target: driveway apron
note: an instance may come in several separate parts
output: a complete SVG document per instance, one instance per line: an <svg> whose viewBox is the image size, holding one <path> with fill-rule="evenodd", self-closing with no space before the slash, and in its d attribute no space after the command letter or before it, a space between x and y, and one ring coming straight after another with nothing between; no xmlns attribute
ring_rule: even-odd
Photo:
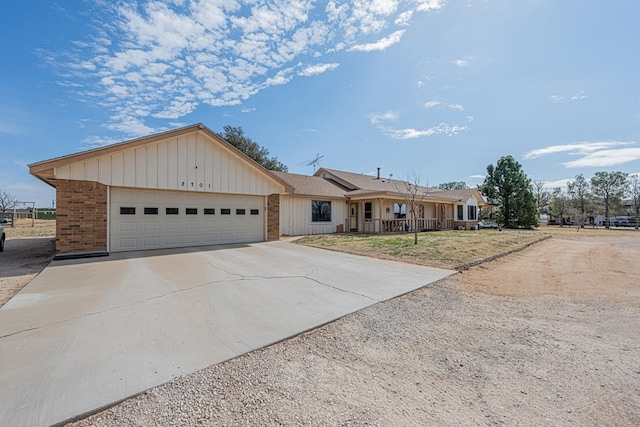
<svg viewBox="0 0 640 427"><path fill-rule="evenodd" d="M54 261L0 310L0 426L49 426L74 419L108 406L160 384L312 329L368 306L414 290L450 275L453 271L375 259L301 246L281 241L246 245L205 247L120 253L103 258Z"/></svg>

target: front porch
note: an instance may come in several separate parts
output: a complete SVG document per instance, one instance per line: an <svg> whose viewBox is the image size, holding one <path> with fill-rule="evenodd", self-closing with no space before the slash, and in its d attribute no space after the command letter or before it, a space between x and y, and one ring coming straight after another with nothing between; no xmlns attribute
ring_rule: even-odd
<svg viewBox="0 0 640 427"><path fill-rule="evenodd" d="M449 230L454 229L454 218L447 218L443 221L436 218L421 218L416 220L408 219L364 219L362 232L367 234L386 233L413 232L417 229L420 232L444 230Z"/></svg>
<svg viewBox="0 0 640 427"><path fill-rule="evenodd" d="M411 212L411 209L407 209L406 201L395 198L378 198L372 199L348 200L350 217L345 219L344 231L372 234L397 233L418 231L420 232L456 229L456 222L454 217L455 203L446 203L431 201L424 201L416 205L415 212Z"/></svg>

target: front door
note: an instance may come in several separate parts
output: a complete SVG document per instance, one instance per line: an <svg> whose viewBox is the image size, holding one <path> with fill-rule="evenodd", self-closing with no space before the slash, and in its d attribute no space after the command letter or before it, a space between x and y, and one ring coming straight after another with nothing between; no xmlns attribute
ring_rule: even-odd
<svg viewBox="0 0 640 427"><path fill-rule="evenodd" d="M358 227L358 203L351 203L350 206L350 231L355 232L357 232L359 228Z"/></svg>

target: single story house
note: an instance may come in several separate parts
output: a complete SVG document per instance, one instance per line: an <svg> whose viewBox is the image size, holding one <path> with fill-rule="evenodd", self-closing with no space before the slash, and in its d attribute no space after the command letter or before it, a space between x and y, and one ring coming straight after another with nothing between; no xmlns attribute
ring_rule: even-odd
<svg viewBox="0 0 640 427"><path fill-rule="evenodd" d="M410 222L401 189L404 182L322 168L310 176L268 171L203 125L197 124L191 126L36 163L29 165L30 173L56 189L56 249L61 253L109 252L277 240L283 235L299 235L347 231L377 233L407 230L415 226L425 230L468 228L477 223L479 208L487 204L476 189L449 191L426 189L420 204L419 222Z"/></svg>
<svg viewBox="0 0 640 427"><path fill-rule="evenodd" d="M480 209L489 205L477 189L443 190L421 186L416 187L406 181L380 177L379 170L377 176L368 175L330 169L321 168L313 176L309 176L279 172L271 172L288 183L293 192L287 191L280 195L280 235L298 235L319 234L344 231L367 233L379 233L412 231L416 228L420 231L455 229L470 229L479 222ZM417 217L413 218L410 211L413 204Z"/></svg>

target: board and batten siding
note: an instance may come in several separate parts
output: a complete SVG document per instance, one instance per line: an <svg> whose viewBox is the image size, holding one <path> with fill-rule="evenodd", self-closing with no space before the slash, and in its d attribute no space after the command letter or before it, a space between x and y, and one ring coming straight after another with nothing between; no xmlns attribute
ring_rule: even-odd
<svg viewBox="0 0 640 427"><path fill-rule="evenodd" d="M291 236L320 234L335 233L339 224L345 224L348 217L348 204L343 200L318 198L313 200L322 200L331 201L332 214L331 215L331 222L311 222L311 205L312 199L305 197L294 197L281 195L280 200L280 235L287 235Z"/></svg>
<svg viewBox="0 0 640 427"><path fill-rule="evenodd" d="M81 161L55 169L56 178L61 179L94 181L110 186L220 193L255 195L266 195L283 192L284 187L275 182L251 164L207 136L197 133L193 133L175 138L170 138Z"/></svg>

